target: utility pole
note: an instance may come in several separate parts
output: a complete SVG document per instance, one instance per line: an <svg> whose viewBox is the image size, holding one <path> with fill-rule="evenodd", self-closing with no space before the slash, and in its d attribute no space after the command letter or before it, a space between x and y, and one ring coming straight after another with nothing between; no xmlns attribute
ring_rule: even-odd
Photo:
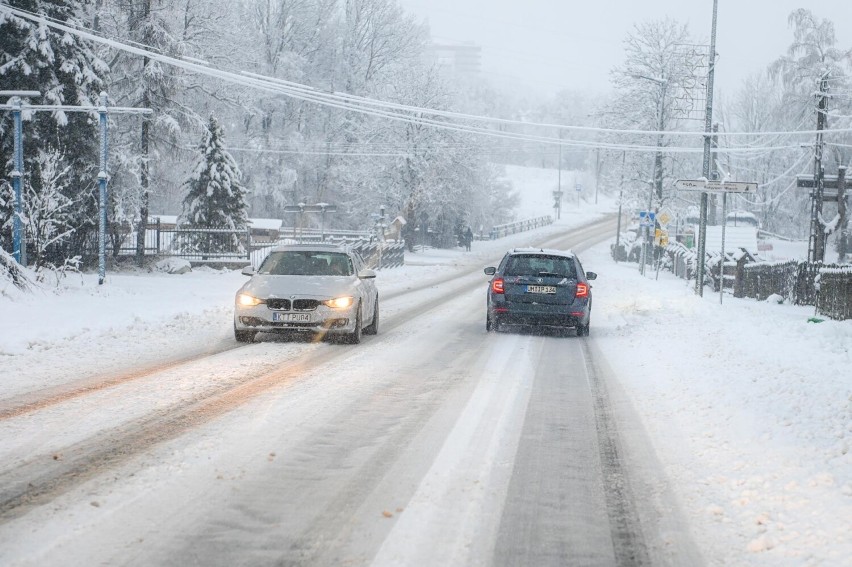
<svg viewBox="0 0 852 567"><path fill-rule="evenodd" d="M561 219L561 215L562 187L561 183L562 165L562 145L560 142L559 146L558 163L558 187L556 196L556 200L557 220ZM562 134L561 129L559 132L560 141L561 140Z"/></svg>
<svg viewBox="0 0 852 567"><path fill-rule="evenodd" d="M600 148L596 148L596 157L595 174L596 172L595 181L595 204L598 204L598 190L600 175Z"/></svg>
<svg viewBox="0 0 852 567"><path fill-rule="evenodd" d="M621 178L618 209L617 230L616 238L615 259L616 264L619 261L618 256L620 248L620 237L622 214L622 204L623 198L624 180L626 156L626 151L623 151Z"/></svg>
<svg viewBox="0 0 852 567"><path fill-rule="evenodd" d="M705 130L703 164L703 177L709 180L711 173L711 133L713 113L713 100L715 69L716 49L715 50L717 25L718 0L714 0L713 7L710 50L708 65L708 76L706 96L705 119ZM703 296L703 284L705 265L706 243L706 233L708 206L708 193L702 191L700 201L700 216L697 252L696 287L696 292L699 296Z"/></svg>
<svg viewBox="0 0 852 567"><path fill-rule="evenodd" d="M811 213L808 258L809 262L820 262L824 260L825 248L825 236L823 231L821 218L824 192L824 172L822 164L822 159L824 148L823 135L822 131L826 128L828 77L827 73L821 77L819 89L817 112L817 132L814 153L814 183L811 204Z"/></svg>
<svg viewBox="0 0 852 567"><path fill-rule="evenodd" d="M838 263L842 264L846 262L846 258L849 248L849 233L848 228L849 220L848 209L846 201L846 178L847 166L840 166L838 172L837 192L838 196L839 236L838 247Z"/></svg>

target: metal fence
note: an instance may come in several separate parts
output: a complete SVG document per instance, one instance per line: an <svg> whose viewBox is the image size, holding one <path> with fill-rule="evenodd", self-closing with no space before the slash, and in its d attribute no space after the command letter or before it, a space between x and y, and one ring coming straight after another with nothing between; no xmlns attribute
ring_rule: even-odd
<svg viewBox="0 0 852 567"><path fill-rule="evenodd" d="M256 268L276 245L297 242L313 243L324 242L357 249L365 259L378 269L395 267L404 265L404 242L387 241L380 244L371 240L371 232L330 230L324 231L306 229L296 233L297 238L292 238L292 229L283 229L278 239L270 239L268 235L253 235L250 229L241 230L223 229L189 229L164 226L159 222L149 224L145 233L144 252L148 257L180 257L195 263L228 264L250 264ZM113 230L107 244L107 255L111 257L130 257L136 254L137 233L127 226L120 230ZM97 242L93 239L85 248L85 255L93 257L97 256Z"/></svg>
<svg viewBox="0 0 852 567"><path fill-rule="evenodd" d="M553 223L552 216L546 216L523 220L505 224L493 226L489 234L491 240L509 235L527 231L544 226L549 225Z"/></svg>

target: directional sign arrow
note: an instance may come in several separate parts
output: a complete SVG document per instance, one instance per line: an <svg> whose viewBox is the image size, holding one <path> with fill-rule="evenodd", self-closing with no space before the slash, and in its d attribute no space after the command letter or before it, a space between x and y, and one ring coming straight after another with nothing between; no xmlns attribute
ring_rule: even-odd
<svg viewBox="0 0 852 567"><path fill-rule="evenodd" d="M701 180L677 180L674 185L676 189L680 190L706 192L725 193L755 193L759 185L755 182L724 182Z"/></svg>

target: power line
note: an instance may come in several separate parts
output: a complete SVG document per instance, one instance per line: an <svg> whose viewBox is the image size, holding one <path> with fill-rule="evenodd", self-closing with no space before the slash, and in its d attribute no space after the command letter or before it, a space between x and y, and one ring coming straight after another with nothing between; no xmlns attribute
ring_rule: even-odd
<svg viewBox="0 0 852 567"><path fill-rule="evenodd" d="M649 152L659 151L658 147L633 144L612 144L579 140L566 140L557 138L495 131L484 128L438 121L424 118L423 114L432 116L472 121L603 134L654 135L661 134L669 136L706 136L703 132L690 131L686 132L670 131L610 129L594 127L536 123L454 112L394 103L343 93L322 91L306 85L265 76L245 73L241 75L185 60L178 59L149 50L132 46L49 20L40 15L3 5L1 9L19 17L35 21L110 47L152 59L192 72L244 86L281 94L300 100L338 109L353 111L368 115L410 123L415 123L458 132L572 147L602 148L626 151ZM796 131L792 132L729 132L725 136L808 135L816 131ZM685 147L666 147L666 153L697 153L697 148ZM822 131L828 133L852 132L852 128ZM730 147L729 152L740 151L747 153L754 149ZM790 149L795 146L781 146L774 149ZM417 116L410 113L422 114Z"/></svg>

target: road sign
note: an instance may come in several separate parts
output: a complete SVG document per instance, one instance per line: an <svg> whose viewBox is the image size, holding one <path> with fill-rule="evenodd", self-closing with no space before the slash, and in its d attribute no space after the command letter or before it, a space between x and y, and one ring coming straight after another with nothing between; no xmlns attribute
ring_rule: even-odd
<svg viewBox="0 0 852 567"><path fill-rule="evenodd" d="M578 182L575 186L575 188L577 192L581 192L583 189L583 185L579 183Z"/></svg>
<svg viewBox="0 0 852 567"><path fill-rule="evenodd" d="M700 180L677 180L674 185L676 189L680 190L706 192L721 193L755 193L759 185L755 182L724 182Z"/></svg>
<svg viewBox="0 0 852 567"><path fill-rule="evenodd" d="M654 212L646 211L639 211L640 222L640 226L645 227L651 227L655 225L656 216Z"/></svg>
<svg viewBox="0 0 852 567"><path fill-rule="evenodd" d="M668 224L672 218L668 210L663 210L658 213L656 218L659 223L664 226Z"/></svg>

